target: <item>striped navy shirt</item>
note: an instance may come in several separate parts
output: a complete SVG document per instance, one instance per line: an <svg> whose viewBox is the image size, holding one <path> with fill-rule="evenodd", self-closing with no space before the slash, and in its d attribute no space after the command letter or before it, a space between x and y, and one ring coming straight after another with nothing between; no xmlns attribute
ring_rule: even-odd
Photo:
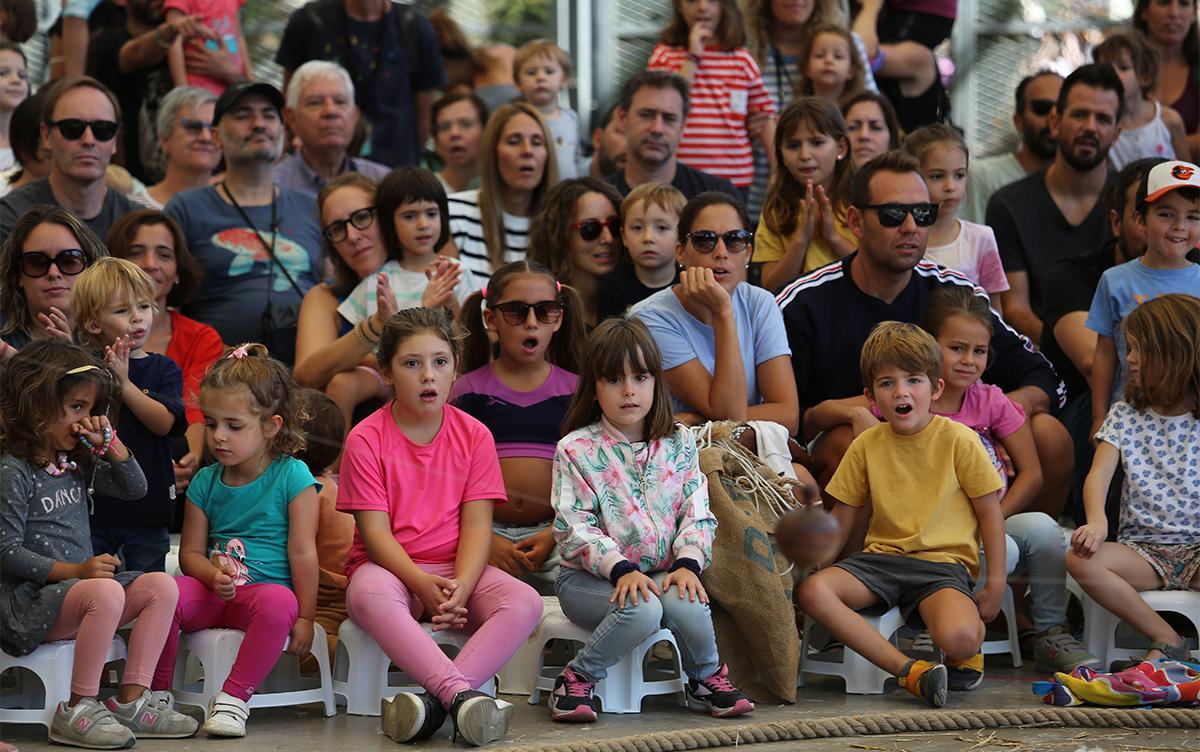
<svg viewBox="0 0 1200 752"><path fill-rule="evenodd" d="M448 195L449 232L458 250L460 262L471 270L479 283L484 285L494 271L489 251L485 242L478 197L479 190L475 189ZM528 241L530 218L517 216L504 212L503 217L505 247L503 257L504 264L524 260Z"/></svg>

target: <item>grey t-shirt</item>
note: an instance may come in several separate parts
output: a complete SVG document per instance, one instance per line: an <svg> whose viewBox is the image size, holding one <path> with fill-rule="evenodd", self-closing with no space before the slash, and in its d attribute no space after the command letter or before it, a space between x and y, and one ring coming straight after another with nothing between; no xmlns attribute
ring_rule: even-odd
<svg viewBox="0 0 1200 752"><path fill-rule="evenodd" d="M48 178L43 178L7 194L0 201L0 244L6 242L19 218L31 207L41 204L60 206L51 189ZM101 212L92 218L79 217L103 241L113 223L122 215L138 208L124 195L108 187Z"/></svg>

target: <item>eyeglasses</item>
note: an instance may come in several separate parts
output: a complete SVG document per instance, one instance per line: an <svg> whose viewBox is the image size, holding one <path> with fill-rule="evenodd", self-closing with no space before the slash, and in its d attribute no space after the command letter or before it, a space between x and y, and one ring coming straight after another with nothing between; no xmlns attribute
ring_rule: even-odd
<svg viewBox="0 0 1200 752"><path fill-rule="evenodd" d="M372 206L353 211L347 219L332 222L322 230L323 236L333 244L345 240L348 234L347 225L351 225L360 231L368 229L373 224L376 207Z"/></svg>
<svg viewBox="0 0 1200 752"><path fill-rule="evenodd" d="M887 203L885 204L869 205L862 208L867 209L873 209L877 211L880 224L888 228L894 228L903 224L910 212L917 227L928 227L935 223L938 217L938 205L934 203L917 203L913 204Z"/></svg>
<svg viewBox="0 0 1200 752"><path fill-rule="evenodd" d="M87 265L87 258L81 249L66 249L53 256L39 251L23 253L20 259L20 269L23 275L32 278L39 278L47 275L51 266L56 266L63 275L74 276L82 272Z"/></svg>
<svg viewBox="0 0 1200 752"><path fill-rule="evenodd" d="M181 129L191 136L196 137L207 131L211 131L215 128L212 123L190 118L180 118L179 124Z"/></svg>
<svg viewBox="0 0 1200 752"><path fill-rule="evenodd" d="M114 138L118 129L118 124L110 120L85 120L73 118L69 118L49 123L51 127L58 128L63 137L69 140L81 139L85 131L90 128L95 139L101 142L108 142Z"/></svg>
<svg viewBox="0 0 1200 752"><path fill-rule="evenodd" d="M1029 108L1037 117L1043 117L1047 116L1056 104L1055 100L1047 99L1038 99L1028 101Z"/></svg>
<svg viewBox="0 0 1200 752"><path fill-rule="evenodd" d="M579 231L580 237L586 241L594 241L599 238L604 227L608 227L609 231L615 236L619 231L620 225L620 219L616 216L612 216L604 220L590 219L580 223L576 223L572 225L572 229Z"/></svg>
<svg viewBox="0 0 1200 752"><path fill-rule="evenodd" d="M532 308L538 321L543 324L555 324L560 320L565 306L561 300L544 300L531 304L520 301L511 301L494 305L492 309L500 312L507 324L517 326L527 321L529 312Z"/></svg>
<svg viewBox="0 0 1200 752"><path fill-rule="evenodd" d="M698 251L705 254L714 252L718 240L723 241L728 254L739 254L748 250L752 247L754 233L744 230L733 230L720 234L710 230L699 230L687 234L684 240L690 240L694 248Z"/></svg>

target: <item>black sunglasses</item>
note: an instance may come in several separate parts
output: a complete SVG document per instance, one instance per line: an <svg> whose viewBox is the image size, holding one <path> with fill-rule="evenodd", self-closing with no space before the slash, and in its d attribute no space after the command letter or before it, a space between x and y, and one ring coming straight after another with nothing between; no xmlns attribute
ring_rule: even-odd
<svg viewBox="0 0 1200 752"><path fill-rule="evenodd" d="M869 205L862 208L877 210L880 225L889 228L897 227L903 224L910 212L917 227L928 227L934 224L938 217L938 205L934 203L917 203L913 204L891 203Z"/></svg>
<svg viewBox="0 0 1200 752"><path fill-rule="evenodd" d="M1038 117L1046 117L1056 105L1055 100L1047 99L1037 99L1028 101L1029 109Z"/></svg>
<svg viewBox="0 0 1200 752"><path fill-rule="evenodd" d="M728 253L733 254L739 254L748 250L752 247L754 233L744 230L733 230L720 234L710 230L700 230L687 233L685 240L690 240L694 248L704 254L713 253L719 240L723 241Z"/></svg>
<svg viewBox="0 0 1200 752"><path fill-rule="evenodd" d="M363 208L352 212L347 219L332 222L321 231L324 237L332 243L340 242L346 239L348 232L347 225L351 225L359 230L366 230L373 224L376 208L372 206Z"/></svg>
<svg viewBox="0 0 1200 752"><path fill-rule="evenodd" d="M76 140L81 138L86 130L90 128L95 139L101 142L108 142L114 138L118 129L118 123L108 120L85 120L73 118L69 118L49 123L51 127L58 128L63 137L69 140Z"/></svg>
<svg viewBox="0 0 1200 752"><path fill-rule="evenodd" d="M593 241L599 238L604 227L608 227L611 234L615 235L619 232L620 224L620 219L616 216L611 216L605 220L589 219L583 222L573 224L572 229L579 231L580 237L586 241Z"/></svg>
<svg viewBox="0 0 1200 752"><path fill-rule="evenodd" d="M53 256L39 251L23 253L20 259L20 269L23 275L32 278L39 278L47 275L51 266L56 266L63 275L74 276L82 272L87 266L87 258L81 249L66 249Z"/></svg>
<svg viewBox="0 0 1200 752"><path fill-rule="evenodd" d="M565 306L561 300L544 300L531 304L520 301L511 301L490 306L495 310L500 312L507 324L517 326L527 321L529 312L532 308L537 320L543 324L554 324L558 322L562 315Z"/></svg>

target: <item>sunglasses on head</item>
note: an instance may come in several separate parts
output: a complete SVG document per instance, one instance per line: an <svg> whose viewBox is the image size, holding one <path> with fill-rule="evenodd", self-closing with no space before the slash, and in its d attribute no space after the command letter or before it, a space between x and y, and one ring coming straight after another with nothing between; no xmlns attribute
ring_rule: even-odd
<svg viewBox="0 0 1200 752"><path fill-rule="evenodd" d="M529 310L533 310L537 321L543 324L554 324L558 322L562 315L565 306L561 300L544 300L532 304L521 301L511 301L490 306L494 310L499 311L507 324L517 326L528 320Z"/></svg>
<svg viewBox="0 0 1200 752"><path fill-rule="evenodd" d="M938 215L938 204L925 202L912 204L890 203L866 206L865 209L873 209L877 212L880 224L885 227L892 228L897 227L904 223L906 217L911 213L915 224L919 227L928 227L936 222Z"/></svg>
<svg viewBox="0 0 1200 752"><path fill-rule="evenodd" d="M583 222L573 224L572 229L579 231L580 237L586 241L593 241L599 238L604 227L608 227L611 234L615 235L619 232L620 226L620 219L616 216L612 216L604 220L590 219Z"/></svg>
<svg viewBox="0 0 1200 752"><path fill-rule="evenodd" d="M26 277L39 278L48 274L51 265L56 266L63 275L74 276L82 272L87 265L87 258L81 249L65 249L54 256L38 251L23 253L20 259L20 270Z"/></svg>
<svg viewBox="0 0 1200 752"><path fill-rule="evenodd" d="M1056 105L1055 100L1045 99L1029 100L1028 105L1033 114L1039 117L1046 117Z"/></svg>
<svg viewBox="0 0 1200 752"><path fill-rule="evenodd" d="M85 120L73 118L50 122L51 127L57 128L65 139L72 140L81 139L85 131L90 128L95 139L101 142L107 142L114 138L118 129L118 123L108 120Z"/></svg>
<svg viewBox="0 0 1200 752"><path fill-rule="evenodd" d="M733 254L739 254L751 249L754 233L744 230L733 230L720 234L710 230L700 230L687 233L684 240L690 240L694 248L704 254L713 253L719 239L723 242L728 253Z"/></svg>
<svg viewBox="0 0 1200 752"><path fill-rule="evenodd" d="M207 131L211 131L214 127L212 123L197 119L187 118L181 118L179 122L180 128L188 134L194 137L198 136Z"/></svg>
<svg viewBox="0 0 1200 752"><path fill-rule="evenodd" d="M376 209L372 206L363 208L355 211L346 219L332 222L322 230L322 234L333 244L345 240L348 234L347 225L351 225L360 231L368 229L373 223Z"/></svg>

